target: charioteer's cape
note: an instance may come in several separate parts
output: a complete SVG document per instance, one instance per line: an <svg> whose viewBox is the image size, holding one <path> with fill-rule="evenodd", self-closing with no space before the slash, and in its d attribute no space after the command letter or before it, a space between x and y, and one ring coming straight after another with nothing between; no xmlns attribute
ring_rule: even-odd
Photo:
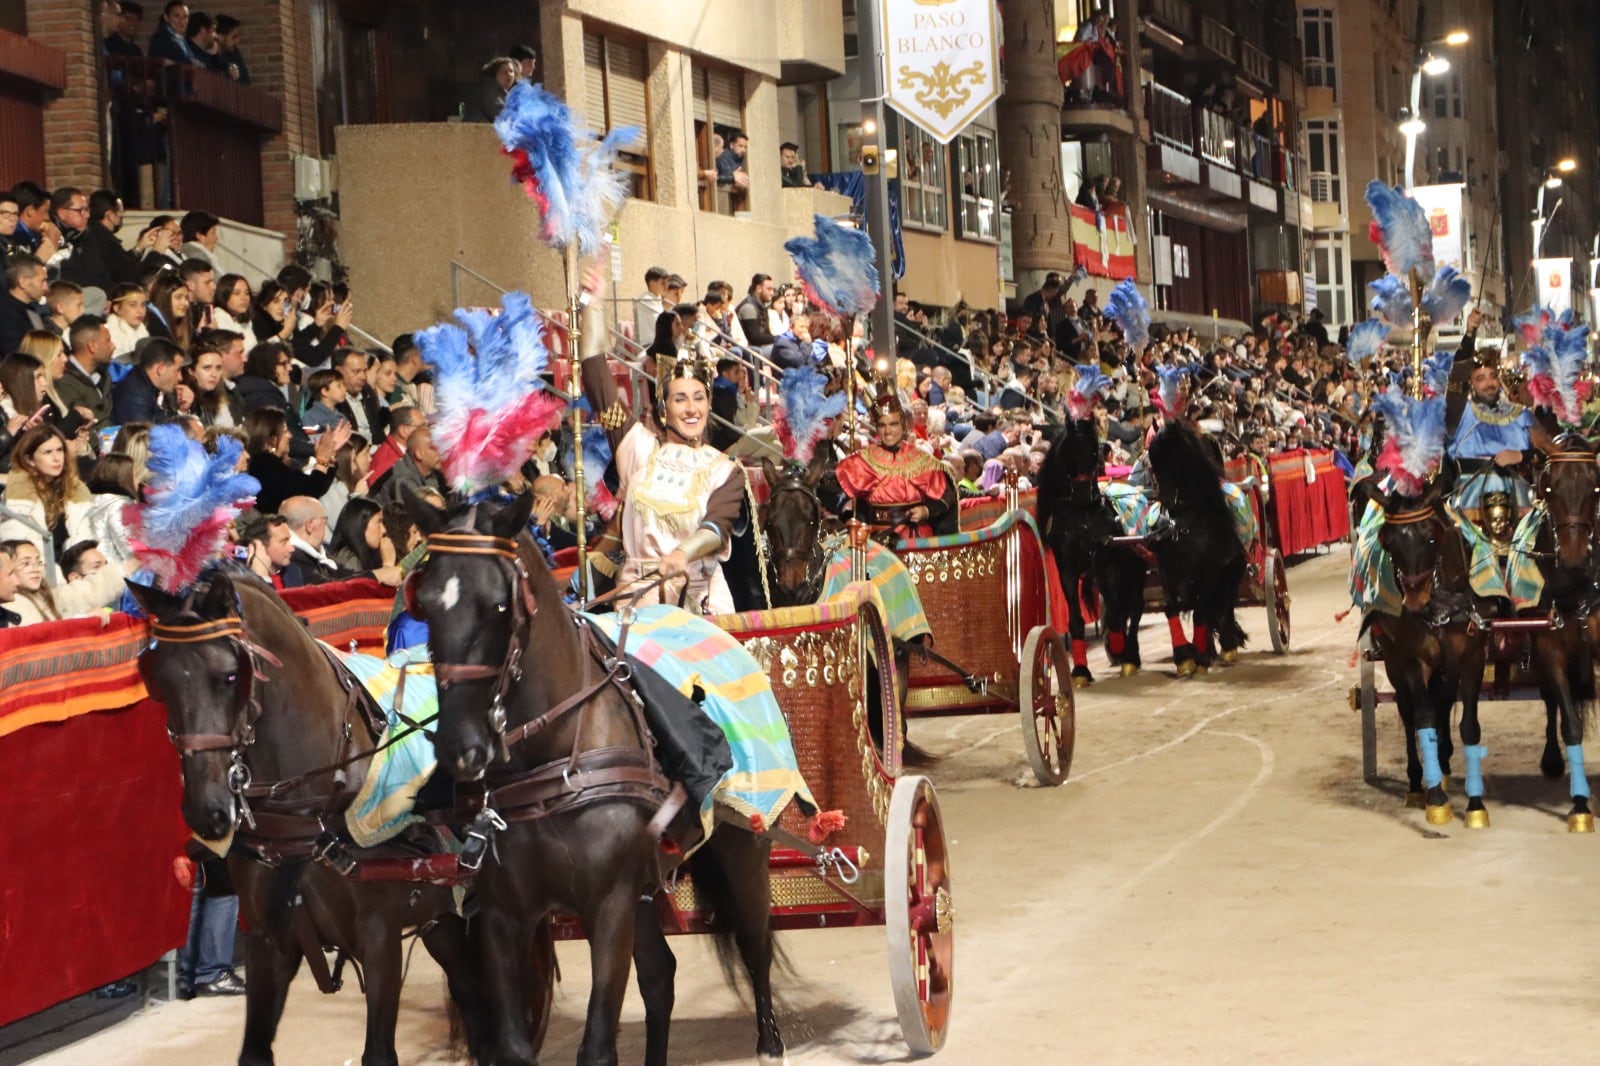
<svg viewBox="0 0 1600 1066"><path fill-rule="evenodd" d="M837 477L842 491L854 501L857 518L870 524L894 526L905 537L925 537L955 531L953 519L958 515L955 488L942 464L931 455L917 448L908 437L893 450L875 442L838 462ZM928 519L921 524L908 521L909 509L918 506L928 507Z"/></svg>

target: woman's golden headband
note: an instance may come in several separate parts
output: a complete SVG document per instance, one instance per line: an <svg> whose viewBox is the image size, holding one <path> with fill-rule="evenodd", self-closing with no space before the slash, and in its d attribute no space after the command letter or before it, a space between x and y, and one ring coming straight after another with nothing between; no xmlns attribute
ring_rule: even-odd
<svg viewBox="0 0 1600 1066"><path fill-rule="evenodd" d="M691 379L699 381L709 393L712 388L714 369L710 361L702 358L692 351L681 351L674 357L657 357L656 393L657 405L664 408L668 392L673 381L680 379Z"/></svg>

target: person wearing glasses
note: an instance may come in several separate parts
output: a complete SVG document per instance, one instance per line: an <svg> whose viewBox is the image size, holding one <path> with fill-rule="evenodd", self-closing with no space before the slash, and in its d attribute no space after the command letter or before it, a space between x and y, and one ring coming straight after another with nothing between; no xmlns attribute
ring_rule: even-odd
<svg viewBox="0 0 1600 1066"><path fill-rule="evenodd" d="M128 250L117 235L123 220L123 205L114 192L101 189L85 198L84 231L76 242L73 253L61 266L61 278L85 288L96 287L109 294L118 284L140 284L143 270L138 252ZM5 209L0 201L0 213Z"/></svg>

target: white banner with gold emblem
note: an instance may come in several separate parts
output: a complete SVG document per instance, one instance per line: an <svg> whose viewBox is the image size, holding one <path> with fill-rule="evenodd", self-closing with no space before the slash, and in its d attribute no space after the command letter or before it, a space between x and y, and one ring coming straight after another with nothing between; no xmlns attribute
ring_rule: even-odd
<svg viewBox="0 0 1600 1066"><path fill-rule="evenodd" d="M994 0L876 0L881 5L884 52L883 80L888 104L941 142L948 143L1001 94L998 63L999 18Z"/></svg>
<svg viewBox="0 0 1600 1066"><path fill-rule="evenodd" d="M1557 314L1571 309L1571 258L1534 259L1533 265L1537 284L1536 297L1538 306Z"/></svg>
<svg viewBox="0 0 1600 1066"><path fill-rule="evenodd" d="M1438 266L1449 266L1464 272L1463 205L1464 184L1453 183L1438 185L1424 185L1413 188L1412 195L1425 210L1433 237L1434 260Z"/></svg>

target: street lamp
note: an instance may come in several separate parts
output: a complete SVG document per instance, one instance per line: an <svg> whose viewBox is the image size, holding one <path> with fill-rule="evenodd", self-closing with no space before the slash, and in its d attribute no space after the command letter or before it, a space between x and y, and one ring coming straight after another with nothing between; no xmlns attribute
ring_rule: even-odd
<svg viewBox="0 0 1600 1066"><path fill-rule="evenodd" d="M1571 157L1565 157L1556 164L1555 169L1563 174L1572 172L1576 170L1578 165L1576 160Z"/></svg>
<svg viewBox="0 0 1600 1066"><path fill-rule="evenodd" d="M1450 70L1449 59L1430 50L1438 46L1460 47L1470 41L1470 36L1465 30L1454 30L1437 40L1419 44L1414 62L1410 88L1410 101L1409 112L1399 129L1406 137L1404 174L1406 190L1414 188L1413 172L1417 137L1427 128L1420 118L1420 96L1421 80L1424 73L1435 77Z"/></svg>
<svg viewBox="0 0 1600 1066"><path fill-rule="evenodd" d="M1549 219L1545 218L1544 209L1545 193L1547 189L1559 189L1563 183L1562 173L1571 173L1577 169L1576 159L1564 158L1552 168L1546 171L1544 177L1537 189L1535 217L1533 221L1533 260L1539 259L1543 236L1548 228L1549 221L1553 218L1564 200L1558 197L1550 213Z"/></svg>

